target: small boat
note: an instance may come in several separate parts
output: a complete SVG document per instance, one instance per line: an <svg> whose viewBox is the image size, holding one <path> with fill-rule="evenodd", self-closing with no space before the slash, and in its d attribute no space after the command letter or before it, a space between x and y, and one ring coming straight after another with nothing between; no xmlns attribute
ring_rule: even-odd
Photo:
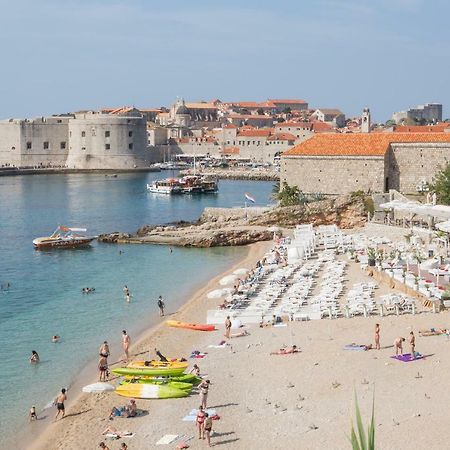
<svg viewBox="0 0 450 450"><path fill-rule="evenodd" d="M182 189L178 180L176 179L170 178L163 180L156 180L151 184L147 184L147 190L153 193L164 194L169 195L180 194L182 193Z"/></svg>
<svg viewBox="0 0 450 450"><path fill-rule="evenodd" d="M121 368L112 369L112 373L123 376L128 376L126 375L135 376L171 376L173 377L180 376L184 373L185 369L184 367L171 368L167 367L147 367L137 368L123 367Z"/></svg>
<svg viewBox="0 0 450 450"><path fill-rule="evenodd" d="M125 376L125 381L130 381L138 379L139 380L162 381L170 381L188 383L194 385L199 385L202 379L193 374L187 373L188 374L183 374L179 376L170 376L166 377L162 376L153 377L145 376L138 377L129 375Z"/></svg>
<svg viewBox="0 0 450 450"><path fill-rule="evenodd" d="M180 185L183 193L188 194L214 193L218 193L218 184L216 180L209 179L202 176L189 175L181 178L180 181Z"/></svg>
<svg viewBox="0 0 450 450"><path fill-rule="evenodd" d="M132 362L127 365L128 368L147 368L145 367L154 368L181 368L185 369L189 366L187 362L174 361L174 362L170 361L166 362L151 360L153 361L136 361Z"/></svg>
<svg viewBox="0 0 450 450"><path fill-rule="evenodd" d="M33 244L36 249L61 248L73 248L87 246L98 236L89 237L79 233L84 233L88 230L84 228L74 228L63 226L59 226L50 237L40 237L33 240Z"/></svg>
<svg viewBox="0 0 450 450"><path fill-rule="evenodd" d="M122 396L143 399L159 399L178 398L185 397L189 395L188 391L165 385L141 384L124 384L117 387L115 392Z"/></svg>
<svg viewBox="0 0 450 450"><path fill-rule="evenodd" d="M131 380L124 380L120 383L121 385L142 384L146 384L161 385L178 389L185 391L189 393L193 390L193 384L191 383L182 382L166 380L161 380L149 378L135 378Z"/></svg>
<svg viewBox="0 0 450 450"><path fill-rule="evenodd" d="M173 327L189 329L199 331L212 331L216 330L215 326L213 325L201 324L197 324L187 323L173 320L169 320L165 322L169 327Z"/></svg>

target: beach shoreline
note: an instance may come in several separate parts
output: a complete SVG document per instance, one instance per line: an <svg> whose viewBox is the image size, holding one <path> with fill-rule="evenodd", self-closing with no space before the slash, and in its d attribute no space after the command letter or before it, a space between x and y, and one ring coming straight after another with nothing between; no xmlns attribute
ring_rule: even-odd
<svg viewBox="0 0 450 450"><path fill-rule="evenodd" d="M48 420L43 424L32 423L37 425L32 431L29 427L20 434L18 441L19 448L25 448L31 450L46 450L59 448L57 442L66 434L62 425L67 422L68 418L76 417L83 413L73 411L83 410L85 401L92 399L92 395L82 393L80 389L83 385L97 381L97 371L96 366L97 360L88 363L70 385L70 389L68 393L67 412L65 419L54 423ZM252 267L270 248L273 243L265 241L247 245L248 251L245 256L226 270L216 276L204 285L195 290L175 313L165 317L180 320L193 320L196 315L198 322L204 322L206 310L211 307L210 303L202 304L201 302L207 292L216 288L219 280L224 276L231 273L239 267ZM153 354L153 348L158 345L151 342L169 339L170 329L165 326L165 319L161 322L154 324L148 329L141 332L132 346L131 357L144 353L145 349ZM189 342L198 340L202 333L190 336ZM53 408L48 410L50 417L54 414ZM103 398L104 394L96 396L100 402ZM72 399L71 392L78 392ZM112 359L116 360L116 351ZM92 374L95 369L95 380ZM167 354L171 352L164 349Z"/></svg>

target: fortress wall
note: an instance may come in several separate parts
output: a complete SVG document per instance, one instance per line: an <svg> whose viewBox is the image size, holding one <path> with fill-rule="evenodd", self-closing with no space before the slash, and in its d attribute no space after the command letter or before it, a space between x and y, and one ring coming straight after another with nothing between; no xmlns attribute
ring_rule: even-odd
<svg viewBox="0 0 450 450"><path fill-rule="evenodd" d="M70 146L67 164L68 168L89 169L120 169L145 167L150 164L150 156L147 147L147 138L146 121L141 117L135 117L115 116L103 114L80 114L69 122L69 132Z"/></svg>

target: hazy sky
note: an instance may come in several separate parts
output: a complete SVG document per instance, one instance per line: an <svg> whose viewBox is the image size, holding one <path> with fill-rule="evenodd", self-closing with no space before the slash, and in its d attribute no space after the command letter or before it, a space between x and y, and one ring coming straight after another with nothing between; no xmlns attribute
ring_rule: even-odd
<svg viewBox="0 0 450 450"><path fill-rule="evenodd" d="M348 115L358 114L367 104L377 120L387 120L393 111L428 102L450 104L449 78L450 72L449 24L450 4L445 0L169 0L0 0L1 63L0 68L0 118L36 116L82 109L129 105L140 107L154 107L171 104L178 95L190 100L264 100L268 98L299 98L307 100L314 107L339 107Z"/></svg>

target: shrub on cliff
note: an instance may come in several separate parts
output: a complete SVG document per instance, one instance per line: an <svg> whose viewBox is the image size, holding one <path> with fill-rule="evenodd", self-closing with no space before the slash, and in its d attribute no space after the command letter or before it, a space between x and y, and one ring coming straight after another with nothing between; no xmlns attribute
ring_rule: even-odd
<svg viewBox="0 0 450 450"><path fill-rule="evenodd" d="M450 205L450 164L448 164L443 168L436 174L430 187L430 190L436 192L438 202L446 205Z"/></svg>

